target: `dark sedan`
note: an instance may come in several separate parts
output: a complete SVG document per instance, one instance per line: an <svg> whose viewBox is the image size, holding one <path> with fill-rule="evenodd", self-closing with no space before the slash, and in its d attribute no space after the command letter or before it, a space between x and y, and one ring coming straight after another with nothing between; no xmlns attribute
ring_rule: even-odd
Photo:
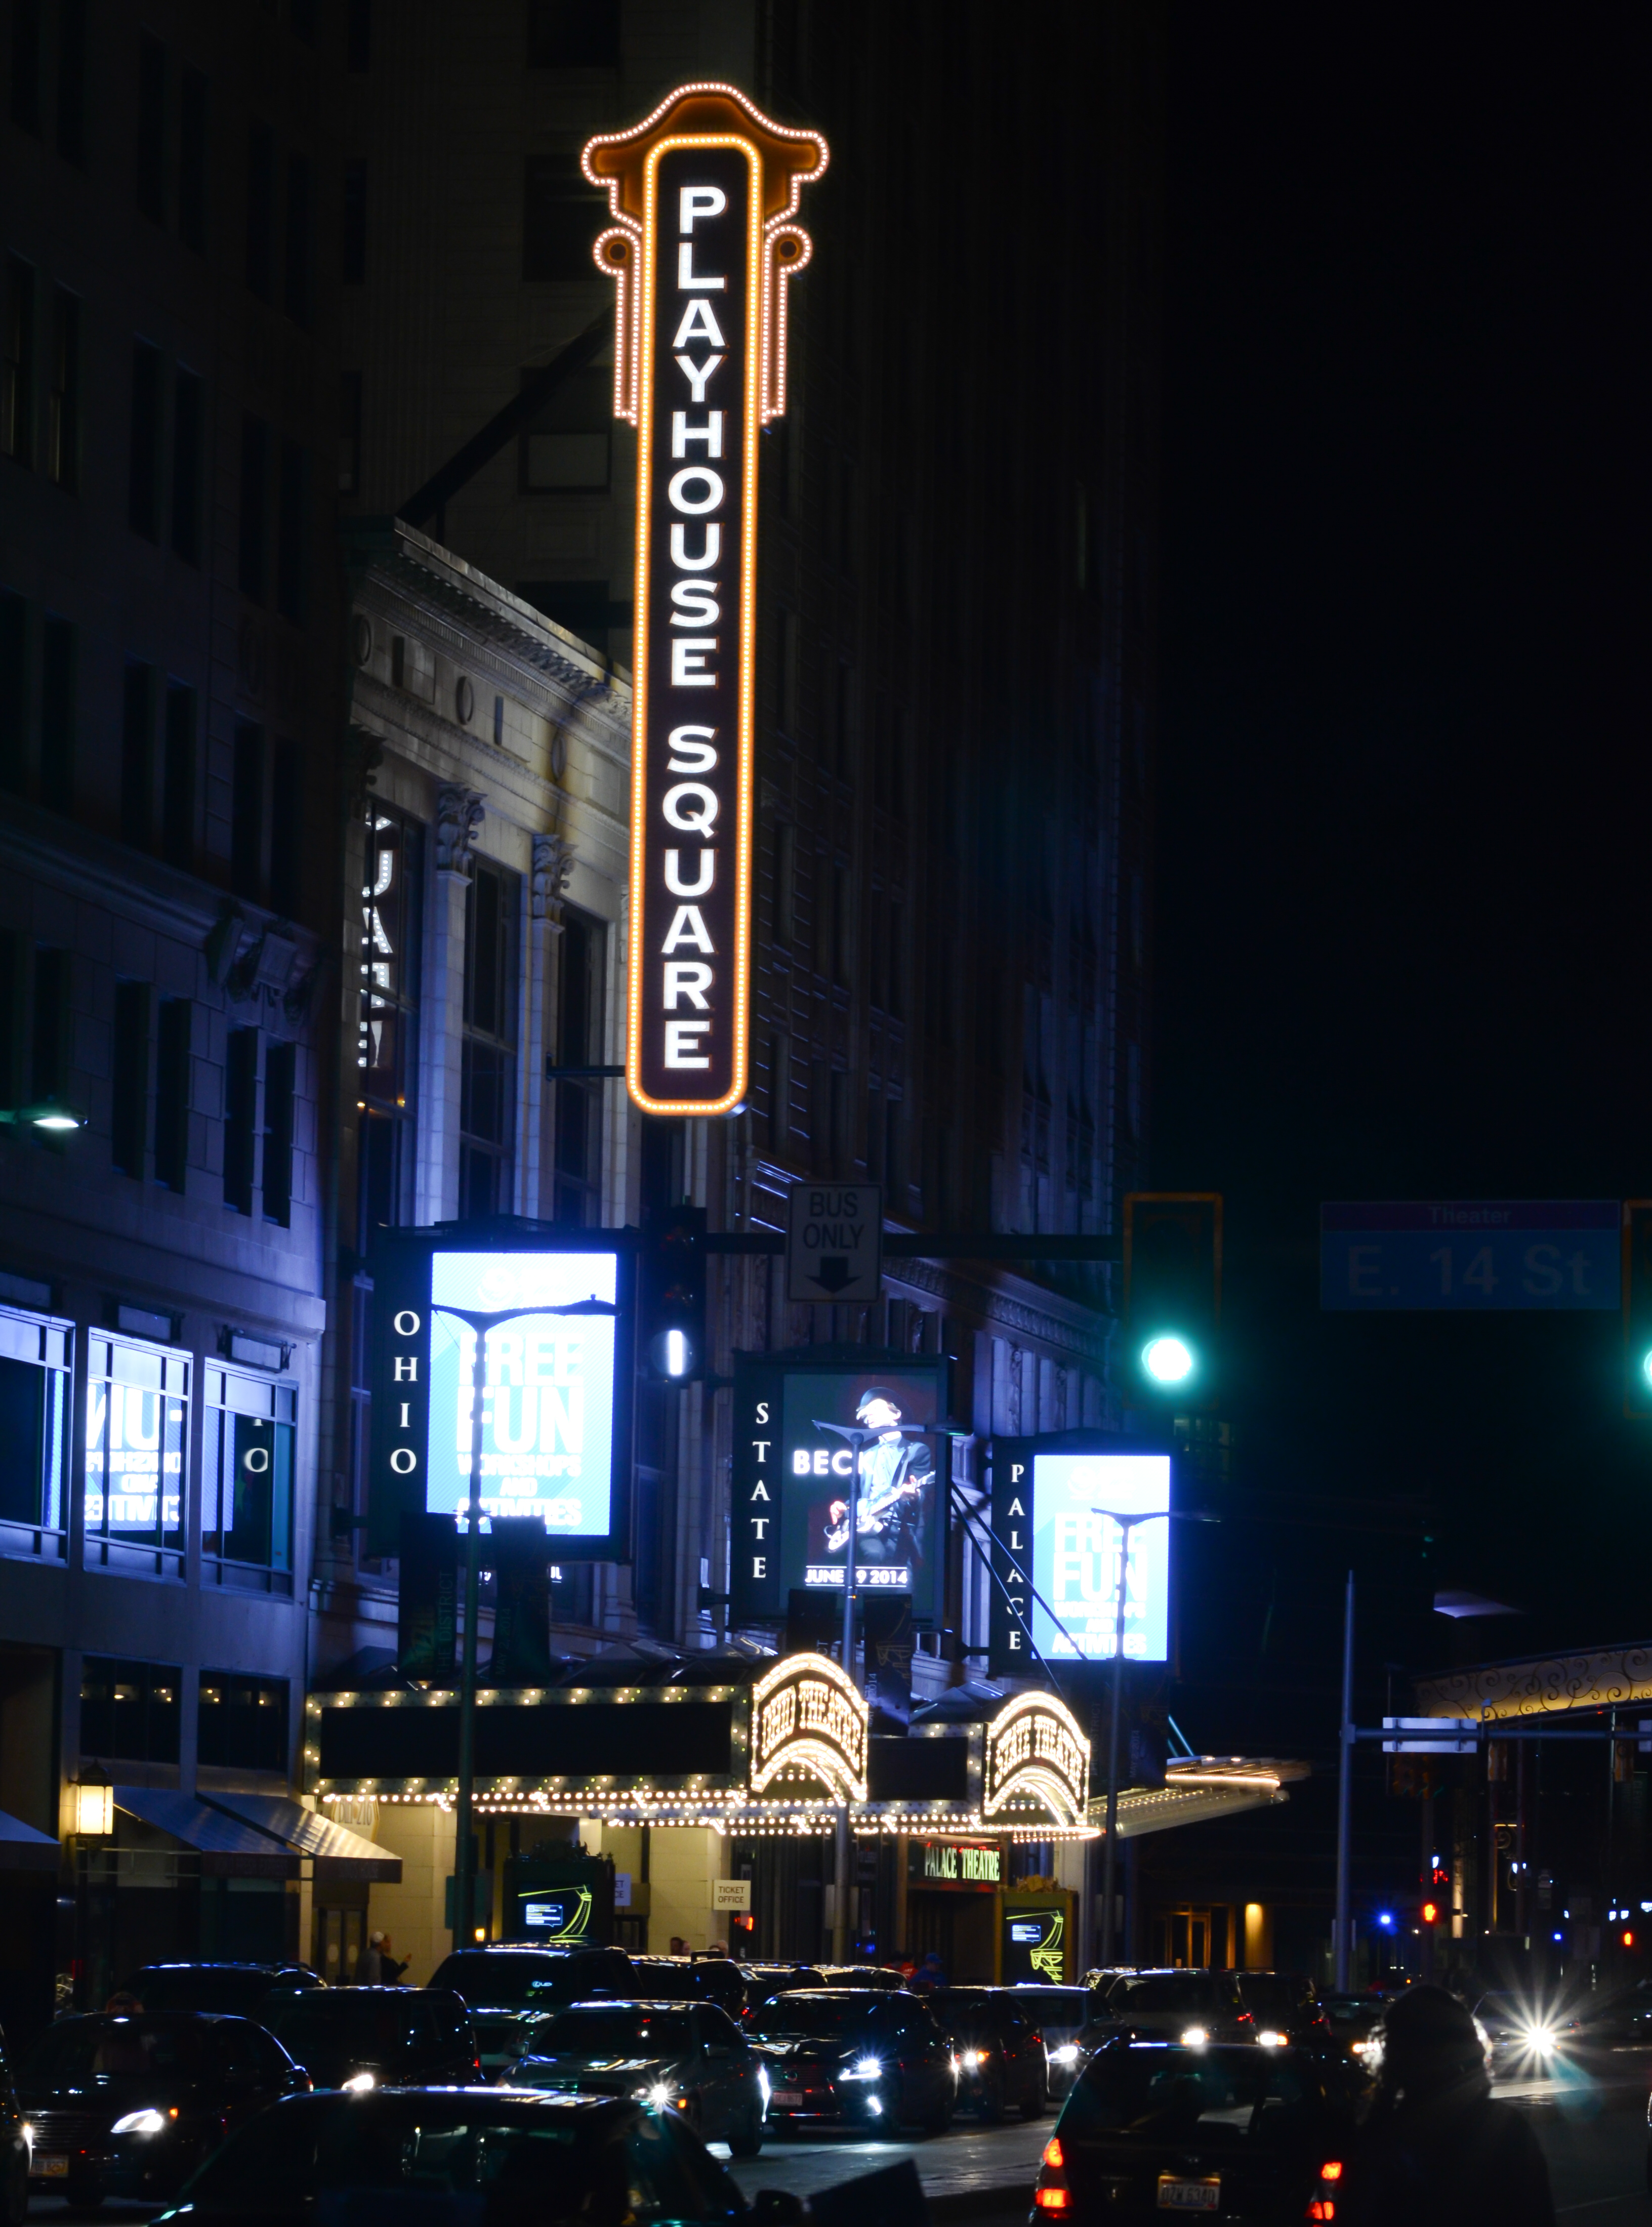
<svg viewBox="0 0 1652 2227"><path fill-rule="evenodd" d="M549 2221L670 2221L686 2227L717 2227L749 2219L744 2200L724 2170L681 2122L628 2100L462 2089L317 2095L281 2105L249 2127L195 2175L177 2210L161 2215L166 2222L259 2219L271 2224L332 2219L464 2220L475 2227L545 2227Z"/></svg>
<svg viewBox="0 0 1652 2227"><path fill-rule="evenodd" d="M762 2060L726 2015L713 2004L639 2003L579 2006L535 2022L531 2053L509 2070L505 2084L516 2087L623 2095L680 2115L703 2140L726 2140L734 2156L754 2157L762 2150L769 2080Z"/></svg>
<svg viewBox="0 0 1652 2227"><path fill-rule="evenodd" d="M255 2016L270 1991L319 1988L326 1983L312 1968L297 1963L222 1961L148 1964L123 1981L118 1993L131 1996L145 2012L182 2011Z"/></svg>
<svg viewBox="0 0 1652 2227"><path fill-rule="evenodd" d="M633 1956L629 1993L633 1999L682 2001L704 2001L714 2004L732 2018L740 2016L746 2000L746 1981L739 1967L729 1958L708 1956Z"/></svg>
<svg viewBox="0 0 1652 2227"><path fill-rule="evenodd" d="M957 2080L951 2049L924 2003L914 1996L881 1991L833 1988L790 1991L759 2007L747 2020L747 2031L765 2058L770 2085L769 2122L775 2128L821 2122L891 2134L903 2124L944 2132L956 2106Z"/></svg>
<svg viewBox="0 0 1652 2227"><path fill-rule="evenodd" d="M581 2000L635 1998L642 1991L634 1980L632 1960L624 1949L596 1946L553 1949L526 1945L495 1944L450 1953L436 1969L431 1985L453 1990L467 2005L485 2074L494 2078L532 2046L531 2036L538 2017Z"/></svg>
<svg viewBox="0 0 1652 2227"><path fill-rule="evenodd" d="M926 2001L938 2026L949 2040L959 2065L958 2101L960 2109L973 2109L982 2122L995 2123L1013 2106L1029 2121L1043 2116L1048 2108L1049 2072L1043 2034L1027 2007L1017 2001L1013 1990L992 1988L958 1988L935 1991Z"/></svg>
<svg viewBox="0 0 1652 2227"><path fill-rule="evenodd" d="M265 2012L265 2021L291 2057L305 2068L317 2088L369 2089L374 2086L461 2083L482 2080L482 2070L464 2006L450 1989L354 1987L317 1990L272 2000Z"/></svg>
<svg viewBox="0 0 1652 2227"><path fill-rule="evenodd" d="M1007 1987L1003 1990L1038 2027L1043 2036L1048 2068L1049 2092L1053 2098L1063 2097L1075 2082L1089 2038L1085 2032L1096 2012L1095 2000L1090 1989L1079 1985L1060 1986L1020 1981Z"/></svg>
<svg viewBox="0 0 1652 2227"><path fill-rule="evenodd" d="M1034 2197L1033 2227L1078 2219L1159 2217L1169 2212L1271 2224L1342 2217L1355 2135L1354 2115L1343 2084L1328 2087L1319 2064L1291 2048L1115 2041L1099 2048L1086 2064L1045 2151Z"/></svg>
<svg viewBox="0 0 1652 2227"><path fill-rule="evenodd" d="M237 2017L180 2013L89 2015L59 2020L29 2051L18 2071L18 2095L34 2135L29 2174L35 2187L63 2192L73 2204L96 2204L109 2195L156 2200L172 2193L237 2128L279 2098L309 2088L309 2077L262 2026Z"/></svg>

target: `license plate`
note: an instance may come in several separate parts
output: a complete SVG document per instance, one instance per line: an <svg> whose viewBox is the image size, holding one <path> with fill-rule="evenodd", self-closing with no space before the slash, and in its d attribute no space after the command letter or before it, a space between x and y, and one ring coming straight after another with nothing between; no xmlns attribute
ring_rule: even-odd
<svg viewBox="0 0 1652 2227"><path fill-rule="evenodd" d="M800 2107L804 2103L804 2095L800 2090L777 2089L771 2091L770 2104L782 2108Z"/></svg>
<svg viewBox="0 0 1652 2227"><path fill-rule="evenodd" d="M1157 2208L1167 2211L1196 2213L1215 2213L1219 2210L1221 2179L1181 2179L1162 2175L1158 2183Z"/></svg>
<svg viewBox="0 0 1652 2227"><path fill-rule="evenodd" d="M30 2160L30 2177L51 2179L61 2179L67 2177L69 2160L66 2156L36 2156Z"/></svg>

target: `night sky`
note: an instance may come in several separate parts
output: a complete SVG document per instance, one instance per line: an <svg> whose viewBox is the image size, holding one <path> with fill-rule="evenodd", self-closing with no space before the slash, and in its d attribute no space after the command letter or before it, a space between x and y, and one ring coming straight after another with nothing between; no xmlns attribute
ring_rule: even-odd
<svg viewBox="0 0 1652 2227"><path fill-rule="evenodd" d="M1376 1699L1384 1662L1422 1669L1560 1644L1652 1639L1652 1426L1623 1420L1616 1315L1322 1317L1317 1304L1317 1221L1320 1200L1652 1196L1651 776L1646 713L1647 134L1648 18L1633 10L1172 8L1153 1169L1158 1188L1220 1189L1228 1199L1225 1401L1241 1431L1236 1490L1364 1500L1425 1495L1436 1541L1247 1522L1183 1539L1196 1587L1183 1609L1189 1672L1248 1684L1195 1739L1262 1735L1293 1689L1317 1717L1336 1668L1340 1573L1353 1560L1367 1589L1362 1681ZM1428 1607L1445 1583L1502 1592L1528 1618L1453 1627Z"/></svg>

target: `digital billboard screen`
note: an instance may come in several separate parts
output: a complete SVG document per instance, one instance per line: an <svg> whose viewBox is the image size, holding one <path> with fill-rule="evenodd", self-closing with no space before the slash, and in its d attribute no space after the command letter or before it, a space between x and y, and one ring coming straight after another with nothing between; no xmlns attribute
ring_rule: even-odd
<svg viewBox="0 0 1652 2227"><path fill-rule="evenodd" d="M992 1545L998 1579L992 1606L992 1664L995 1675L1045 1662L1112 1661L1115 1649L1120 1554L1126 1531L1117 1517L1158 1518L1129 1524L1124 1573L1124 1655L1126 1660L1156 1663L1169 1659L1171 1458L1164 1452L1075 1449L1024 1440L995 1440L992 1455Z"/></svg>
<svg viewBox="0 0 1652 2227"><path fill-rule="evenodd" d="M846 1440L820 1425L835 1424L874 1433L861 1450L854 1547L855 1582L861 1594L909 1598L915 1620L926 1623L939 1614L946 1530L946 1360L864 1350L852 1358L802 1359L789 1367L754 1356L737 1359L734 1537L730 1575L737 1611L756 1618L785 1617L793 1591L841 1600L849 1560L852 1452Z"/></svg>
<svg viewBox="0 0 1652 2227"><path fill-rule="evenodd" d="M628 1457L630 1257L610 1247L479 1247L456 1230L448 1242L421 1233L396 1233L375 1257L372 1535L380 1552L393 1552L402 1513L450 1516L459 1524L469 1504L475 1414L471 1393L480 1342L480 1496L484 1519L539 1519L558 1559L624 1559L627 1550L623 1484Z"/></svg>

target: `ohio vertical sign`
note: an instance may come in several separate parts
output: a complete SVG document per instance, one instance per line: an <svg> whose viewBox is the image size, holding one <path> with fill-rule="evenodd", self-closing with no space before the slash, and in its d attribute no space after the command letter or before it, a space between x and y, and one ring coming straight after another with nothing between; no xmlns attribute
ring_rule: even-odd
<svg viewBox="0 0 1652 2227"><path fill-rule="evenodd" d="M591 139L583 155L586 176L607 190L614 220L595 245L597 265L617 282L615 412L635 423L638 437L631 859L626 1075L631 1099L645 1112L677 1115L726 1115L742 1105L748 1081L758 456L762 424L784 412L786 283L809 258L809 238L794 220L801 187L825 170L828 150L819 135L773 124L733 87L709 83L681 87L633 131Z"/></svg>

